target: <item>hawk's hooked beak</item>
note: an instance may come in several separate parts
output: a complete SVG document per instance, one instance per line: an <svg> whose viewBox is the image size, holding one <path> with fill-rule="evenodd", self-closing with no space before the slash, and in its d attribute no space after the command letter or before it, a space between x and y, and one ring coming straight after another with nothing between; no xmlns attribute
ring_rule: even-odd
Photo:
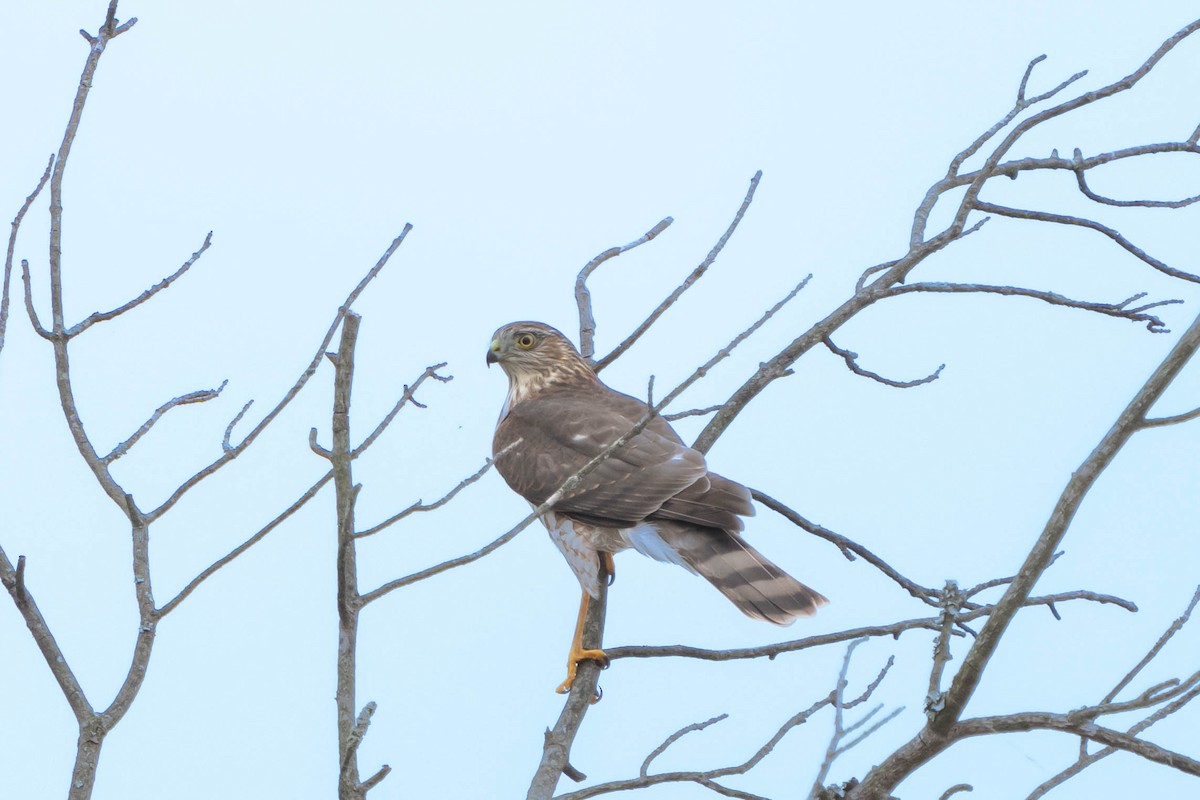
<svg viewBox="0 0 1200 800"><path fill-rule="evenodd" d="M493 340L486 357L486 364L490 367L491 364L500 362L499 354L501 347L498 340Z"/></svg>

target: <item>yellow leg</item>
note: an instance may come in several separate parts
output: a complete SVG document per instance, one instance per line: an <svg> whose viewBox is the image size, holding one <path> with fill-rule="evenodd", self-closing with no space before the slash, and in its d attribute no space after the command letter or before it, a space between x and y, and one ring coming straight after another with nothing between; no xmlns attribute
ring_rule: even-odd
<svg viewBox="0 0 1200 800"><path fill-rule="evenodd" d="M582 649L582 635L589 602L589 596L587 592L583 591L577 623L568 659L567 679L555 689L559 694L564 694L570 691L575 679L579 662L585 660L595 660L607 667L608 659L603 650L595 649Z"/></svg>
<svg viewBox="0 0 1200 800"><path fill-rule="evenodd" d="M607 585L611 586L615 580L615 564L612 552L602 551L599 554L601 559L603 570L603 574L606 579Z"/></svg>

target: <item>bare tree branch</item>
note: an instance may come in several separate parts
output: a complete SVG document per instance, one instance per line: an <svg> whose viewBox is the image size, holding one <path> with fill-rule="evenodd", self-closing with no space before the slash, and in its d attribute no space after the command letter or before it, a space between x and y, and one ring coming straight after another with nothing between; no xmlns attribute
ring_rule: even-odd
<svg viewBox="0 0 1200 800"><path fill-rule="evenodd" d="M1150 332L1157 333L1170 332L1159 316L1144 313L1149 309L1183 302L1180 298L1158 301L1133 308L1127 306L1145 297L1147 293L1138 293L1119 303L1109 303L1075 300L1052 292L1001 285L944 283L939 282L922 282L891 287L883 293L886 298L915 293L986 293L1004 296L1016 296L1034 298L1053 305L1090 311L1145 324Z"/></svg>
<svg viewBox="0 0 1200 800"><path fill-rule="evenodd" d="M414 394L423 382L431 378L444 384L453 380L453 376L441 376L436 371L446 366L446 361L427 367L411 386L405 385L401 397L389 412L366 439L349 454L352 459L358 458L362 453L366 451L391 423L402 408L409 402L419 408L426 408L423 404L415 399Z"/></svg>
<svg viewBox="0 0 1200 800"><path fill-rule="evenodd" d="M875 681L870 684L862 696L848 705L845 700L845 691L848 685L847 673L854 650L868 640L864 637L851 641L846 650L832 697L834 712L834 727L823 759L819 767L809 796L810 800L818 800L825 792L825 782L833 764L839 756L867 738L904 709L898 708L849 742L845 741L845 737L863 725L882 709L882 705L877 706L852 725L846 726L844 720L844 711L868 698L879 685L893 662L892 658Z"/></svg>
<svg viewBox="0 0 1200 800"><path fill-rule="evenodd" d="M318 493L320 489L332 479L334 473L330 470L304 492L295 502L237 547L216 561L195 577L172 599L158 609L157 616L161 619L172 611L202 583L262 539L302 507Z"/></svg>
<svg viewBox="0 0 1200 800"><path fill-rule="evenodd" d="M132 300L119 307L106 312L95 312L80 322L65 331L66 338L72 338L82 333L96 323L110 320L140 305L150 299L159 292L165 289L189 270L193 265L211 245L212 233L210 230L200 248L187 259L179 269Z"/></svg>
<svg viewBox="0 0 1200 800"><path fill-rule="evenodd" d="M413 513L433 511L447 504L462 490L476 482L494 466L494 459L488 457L481 468L471 475L461 481L447 493L437 500L429 504L425 504L419 499L408 507L378 524L356 534L356 538L363 538L376 534Z"/></svg>
<svg viewBox="0 0 1200 800"><path fill-rule="evenodd" d="M802 529L836 545L848 560L854 560L855 555L861 557L907 591L912 596L931 606L937 606L938 591L931 588L922 586L902 575L882 559L863 546L846 537L831 531L810 521L778 500L756 489L750 488L753 499L783 516Z"/></svg>
<svg viewBox="0 0 1200 800"><path fill-rule="evenodd" d="M1146 428L1166 426L1186 422L1200 417L1200 407L1185 413L1159 418L1147 418L1141 422L1141 426Z"/></svg>
<svg viewBox="0 0 1200 800"><path fill-rule="evenodd" d="M1008 207L976 200L974 207L980 211L1018 219L1026 219L1087 228L1101 233L1143 262L1166 275L1195 283L1200 283L1200 275L1177 269L1149 255L1115 230L1090 219L1067 215Z"/></svg>
<svg viewBox="0 0 1200 800"><path fill-rule="evenodd" d="M25 308L32 327L40 337L49 341L53 341L53 334L43 326L34 306L32 298L31 278L28 260L22 259L22 277L24 292Z"/></svg>
<svg viewBox="0 0 1200 800"><path fill-rule="evenodd" d="M51 155L40 179L32 193L28 195L12 221L5 262L2 289L0 289L0 351L3 350L10 304L10 294L11 278L16 241L24 217L49 179L55 156Z"/></svg>
<svg viewBox="0 0 1200 800"><path fill-rule="evenodd" d="M236 445L229 445L229 438L232 428L241 417L240 413L226 430L223 452L221 456L183 482L160 506L147 514L148 522L156 520L172 507L193 487L241 454L296 396L316 371L321 361L345 315L358 297L379 273L402 243L412 228L411 224L406 224L399 236L395 238L377 262L346 297L310 362L298 379L271 411ZM248 403L242 413L248 408Z"/></svg>
<svg viewBox="0 0 1200 800"><path fill-rule="evenodd" d="M1154 645L1150 648L1142 659L1126 674L1102 700L1101 704L1111 702L1151 661L1155 659L1165 646L1174 636L1190 619L1192 613L1200 602L1200 585L1197 588L1184 612L1167 628Z"/></svg>
<svg viewBox="0 0 1200 800"><path fill-rule="evenodd" d="M922 378L908 381L897 381L883 377L859 366L857 362L859 354L836 346L830 337L826 336L822 341L830 351L842 358L850 371L857 375L869 378L885 385L896 388L910 388L937 380L946 364L942 364L932 373Z"/></svg>
<svg viewBox="0 0 1200 800"><path fill-rule="evenodd" d="M721 405L714 405L706 408L696 409L668 414L663 415L663 419L670 421L674 421L693 416L703 416L714 412L720 409Z"/></svg>
<svg viewBox="0 0 1200 800"><path fill-rule="evenodd" d="M650 765L653 761L674 743L688 733L702 730L716 723L728 718L728 714L724 713L700 723L694 723L684 727L669 736L645 758L641 766L639 772L640 777L646 778Z"/></svg>
<svg viewBox="0 0 1200 800"><path fill-rule="evenodd" d="M107 454L101 458L102 463L109 464L126 454L133 445L137 443L169 410L179 406L204 402L217 398L229 382L225 379L216 389L200 390L176 397L159 406L147 420L129 437L117 445Z"/></svg>
<svg viewBox="0 0 1200 800"><path fill-rule="evenodd" d="M1101 204L1118 207L1134 207L1167 208L1177 209L1188 206L1200 201L1200 194L1180 200L1174 201L1144 200L1117 200L1100 195L1092 191L1086 181L1086 172L1082 151L1078 148L1074 149L1074 161L1078 166L1075 172L1079 189L1089 199Z"/></svg>
<svg viewBox="0 0 1200 800"><path fill-rule="evenodd" d="M852 800L884 797L913 770L966 734L959 720L1000 640L1019 608L1030 602L1029 593L1051 561L1087 491L1131 436L1138 430L1145 415L1200 346L1200 320L1198 316L1135 396L1094 450L1072 475L1042 533L966 655L945 696L945 706L917 737L901 747L869 772L851 794ZM1151 760L1167 759L1173 766L1184 757L1174 754L1167 756L1147 743L1093 726L1078 725L1074 733L1122 749L1128 749Z"/></svg>
<svg viewBox="0 0 1200 800"><path fill-rule="evenodd" d="M1054 730L1084 737L1102 744L1132 753L1153 762L1168 766L1194 776L1200 776L1200 762L1132 735L1087 722L1073 722L1068 715L1040 712L1027 712L1018 714L962 720L955 725L955 740L975 736L1036 730Z"/></svg>
<svg viewBox="0 0 1200 800"><path fill-rule="evenodd" d="M590 292L586 284L587 280L598 267L605 262L655 238L674 222L673 218L667 216L638 239L625 245L610 248L599 254L586 264L577 277L575 287L575 294L580 320L580 353L591 364L594 360L594 339L596 324L593 312Z"/></svg>
<svg viewBox="0 0 1200 800"><path fill-rule="evenodd" d="M716 778L744 774L752 769L775 748L788 732L806 722L812 715L833 702L833 692L808 708L792 716L776 731L774 735L747 760L737 765L703 771L662 773L624 780L608 782L554 797L554 800L580 800L606 794L668 783L690 782L704 785ZM531 791L527 800L548 800L551 794L535 794ZM725 795L738 797L742 795Z"/></svg>
<svg viewBox="0 0 1200 800"><path fill-rule="evenodd" d="M676 302L683 293L702 277L721 252L736 229L753 199L754 193L763 174L759 169L751 180L749 188L739 209L730 225L705 258L671 294L658 305L632 333L607 355L595 363L594 370L598 373L614 361L634 344L667 309Z"/></svg>
<svg viewBox="0 0 1200 800"><path fill-rule="evenodd" d="M19 576L4 550L0 546L0 580L12 598L50 670L79 723L94 717L95 713L34 599L25 582L24 569L24 555L18 560L22 568Z"/></svg>

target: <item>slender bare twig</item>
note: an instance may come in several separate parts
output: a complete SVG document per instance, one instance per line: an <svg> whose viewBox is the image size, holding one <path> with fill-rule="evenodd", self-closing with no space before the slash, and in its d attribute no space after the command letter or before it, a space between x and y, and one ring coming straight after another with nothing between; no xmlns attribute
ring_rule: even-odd
<svg viewBox="0 0 1200 800"><path fill-rule="evenodd" d="M703 416L714 412L720 409L720 405L715 405L705 408L693 409L685 411L662 415L664 420L670 421L674 421L685 418L695 416Z"/></svg>
<svg viewBox="0 0 1200 800"><path fill-rule="evenodd" d="M669 736L645 758L641 766L639 772L640 777L646 778L652 761L663 753L673 744L688 733L702 730L729 717L726 712L705 721L688 725L680 729Z"/></svg>
<svg viewBox="0 0 1200 800"><path fill-rule="evenodd" d="M939 797L939 800L947 800L954 795L961 792L972 792L974 788L971 784L960 783L950 787Z"/></svg>
<svg viewBox="0 0 1200 800"><path fill-rule="evenodd" d="M0 546L0 581L8 591L70 707L78 723L94 717L95 713L84 692L26 584L23 566L25 557L20 557L18 561L22 567L20 576L9 560L4 550Z"/></svg>
<svg viewBox="0 0 1200 800"><path fill-rule="evenodd" d="M1185 413L1159 418L1147 418L1141 422L1141 426L1146 428L1166 426L1186 422L1200 417L1200 407Z"/></svg>
<svg viewBox="0 0 1200 800"><path fill-rule="evenodd" d="M2 290L0 288L0 351L3 350L10 304L10 287L15 247L21 224L26 214L46 184L50 176L55 156L51 155L40 179L32 193L27 196L11 223L11 231L8 241L4 269Z"/></svg>
<svg viewBox="0 0 1200 800"><path fill-rule="evenodd" d="M1147 665L1154 660L1166 645L1188 622L1196 608L1196 604L1200 602L1200 586L1197 586L1191 601L1184 610L1168 627L1137 664L1135 664L1101 701L1102 704L1112 702L1121 691L1132 682Z"/></svg>
<svg viewBox="0 0 1200 800"><path fill-rule="evenodd" d="M1033 298L1049 304L1094 312L1145 324L1150 332L1157 333L1170 332L1164 322L1157 316L1144 313L1152 308L1183 303L1179 298L1158 301L1133 308L1127 306L1145 297L1145 293L1138 293L1119 303L1109 303L1075 300L1053 292L1001 285L947 283L941 282L920 282L891 287L883 293L886 298L915 293L980 293Z"/></svg>
<svg viewBox="0 0 1200 800"><path fill-rule="evenodd" d="M34 306L32 297L31 278L28 260L22 259L21 263L22 269L22 278L24 293L25 308L32 327L39 336L48 341L53 340L53 334L43 326Z"/></svg>
<svg viewBox="0 0 1200 800"><path fill-rule="evenodd" d="M1088 722L1079 722L1072 719L1068 715L1043 712L1026 712L1017 714L961 720L954 727L956 740L975 736L1041 730L1051 730L1081 736L1104 745L1132 753L1150 761L1174 768L1190 775L1200 776L1200 762L1132 735Z"/></svg>
<svg viewBox="0 0 1200 800"><path fill-rule="evenodd" d="M494 459L488 457L481 468L471 475L463 479L450 490L434 502L426 504L419 499L411 505L380 523L356 534L356 538L363 538L376 534L408 516L415 513L433 511L449 503L457 494L483 477L494 465Z"/></svg>
<svg viewBox="0 0 1200 800"><path fill-rule="evenodd" d="M858 365L857 360L860 354L838 347L830 337L826 336L822 341L830 351L842 358L850 371L857 375L869 378L887 386L895 388L910 388L932 382L938 378L946 364L941 364L934 372L922 378L906 381L898 381L885 378L874 372L865 369Z"/></svg>
<svg viewBox="0 0 1200 800"><path fill-rule="evenodd" d="M603 263L651 240L656 237L675 221L667 216L639 238L625 245L610 248L599 254L586 264L576 278L575 293L580 322L580 353L589 363L593 362L596 323L593 313L590 291L585 283L593 272Z"/></svg>
<svg viewBox="0 0 1200 800"><path fill-rule="evenodd" d="M1085 744L1077 761L1042 783L1028 796L1027 800L1036 800L1093 764L1117 752L1118 748L1114 746L1106 746L1092 753L1086 753L1086 739L1082 739ZM1128 735L1135 736L1165 718L1177 712L1186 705L1200 696L1200 689L1196 689L1191 692L1160 708L1125 731Z"/></svg>
<svg viewBox="0 0 1200 800"><path fill-rule="evenodd" d="M760 169L754 175L744 199L732 222L705 258L670 295L659 304L632 333L607 355L595 363L594 370L598 373L631 347L670 306L674 304L685 291L701 278L724 248L728 240L732 236L753 199L754 193L763 174Z"/></svg>
<svg viewBox="0 0 1200 800"><path fill-rule="evenodd" d="M372 432L358 447L351 451L350 458L355 459L368 449L391 423L402 408L410 402L419 409L427 407L415 399L414 394L423 382L431 378L443 384L453 380L453 376L441 376L436 371L446 366L446 361L427 367L411 386L405 384L401 397L389 412L380 422Z"/></svg>
<svg viewBox="0 0 1200 800"><path fill-rule="evenodd" d="M1179 279L1200 284L1200 275L1177 269L1148 254L1114 229L1090 219L1061 214L1008 207L976 200L974 207L983 212L1019 219L1033 220L1086 228L1097 231L1110 239L1135 257L1162 273Z"/></svg>
<svg viewBox="0 0 1200 800"><path fill-rule="evenodd" d="M879 704L854 723L846 726L844 712L869 698L880 684L894 662L892 657L875 680L871 683L860 697L848 703L845 699L845 691L848 686L847 674L854 650L867 641L865 637L849 642L832 696L834 712L833 730L823 759L819 767L809 795L810 800L816 800L826 794L825 782L832 767L837 758L863 741L904 710L902 706L896 709L852 739L846 740L847 735L861 728L884 707Z"/></svg>
<svg viewBox="0 0 1200 800"><path fill-rule="evenodd" d="M1043 53L1030 61L1020 82L1014 106L1003 118L982 134L966 148L954 157L947 172L947 178L957 176L960 168L965 161L980 150L982 146L1010 123L1020 113L1030 107L1053 97L1069 86L1087 75L1087 69L1074 74L1050 90L1032 98L1026 98L1026 90L1028 82L1036 65L1048 57Z"/></svg>
<svg viewBox="0 0 1200 800"><path fill-rule="evenodd" d="M1075 172L1079 189L1084 195L1095 202L1105 205L1120 207L1170 208L1174 209L1183 208L1200 201L1200 194L1183 199L1174 201L1148 200L1119 200L1100 195L1091 190L1086 180L1086 170L1082 153L1078 147L1074 149L1074 161L1078 166Z"/></svg>
<svg viewBox="0 0 1200 800"><path fill-rule="evenodd" d="M158 609L157 615L160 619L172 611L202 583L262 539L315 496L333 477L333 472L329 471L310 487L291 505L242 543L201 572L194 578L172 599Z"/></svg>
<svg viewBox="0 0 1200 800"><path fill-rule="evenodd" d="M129 437L117 445L107 454L100 459L105 463L110 463L125 455L134 444L138 441L170 410L179 406L204 402L214 399L219 396L228 383L226 379L215 389L200 390L176 397L159 406L145 422Z"/></svg>
<svg viewBox="0 0 1200 800"><path fill-rule="evenodd" d="M106 312L95 312L64 332L67 337L72 338L82 333L96 323L110 320L142 304L161 291L167 288L188 271L211 245L212 233L210 230L199 249L188 258L179 269L148 289L132 300L116 308Z"/></svg>
<svg viewBox="0 0 1200 800"><path fill-rule="evenodd" d="M661 773L624 780L612 781L561 795L555 796L555 800L581 800L606 794L668 783L697 783L703 786L717 778L747 773L765 758L791 730L804 724L814 714L834 701L831 693L807 708L790 717L765 744L760 747L748 760L736 765L702 771ZM549 794L536 794L531 793L528 798L550 798Z"/></svg>
<svg viewBox="0 0 1200 800"><path fill-rule="evenodd" d="M849 560L854 560L855 556L861 557L907 591L912 596L931 606L937 606L938 591L931 588L922 586L902 575L881 558L866 548L850 539L810 521L778 500L756 489L750 488L753 499L783 516L802 529L836 545Z"/></svg>
<svg viewBox="0 0 1200 800"><path fill-rule="evenodd" d="M222 455L179 485L157 508L147 514L148 521L154 521L177 503L190 489L241 454L283 410L301 390L316 371L345 315L358 297L379 273L402 243L412 228L411 224L406 224L401 232L392 242L377 262L366 274L348 295L341 305L313 357L298 379L271 411L236 445L229 445L229 437L233 427L248 408L249 403L227 428Z"/></svg>

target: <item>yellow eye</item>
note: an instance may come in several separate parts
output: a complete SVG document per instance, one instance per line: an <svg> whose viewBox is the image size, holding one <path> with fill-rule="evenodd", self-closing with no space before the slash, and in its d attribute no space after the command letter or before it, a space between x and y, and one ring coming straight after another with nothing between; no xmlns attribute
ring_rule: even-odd
<svg viewBox="0 0 1200 800"><path fill-rule="evenodd" d="M533 334L529 333L522 333L515 338L515 342L520 349L527 350L531 349L535 345L536 340Z"/></svg>

